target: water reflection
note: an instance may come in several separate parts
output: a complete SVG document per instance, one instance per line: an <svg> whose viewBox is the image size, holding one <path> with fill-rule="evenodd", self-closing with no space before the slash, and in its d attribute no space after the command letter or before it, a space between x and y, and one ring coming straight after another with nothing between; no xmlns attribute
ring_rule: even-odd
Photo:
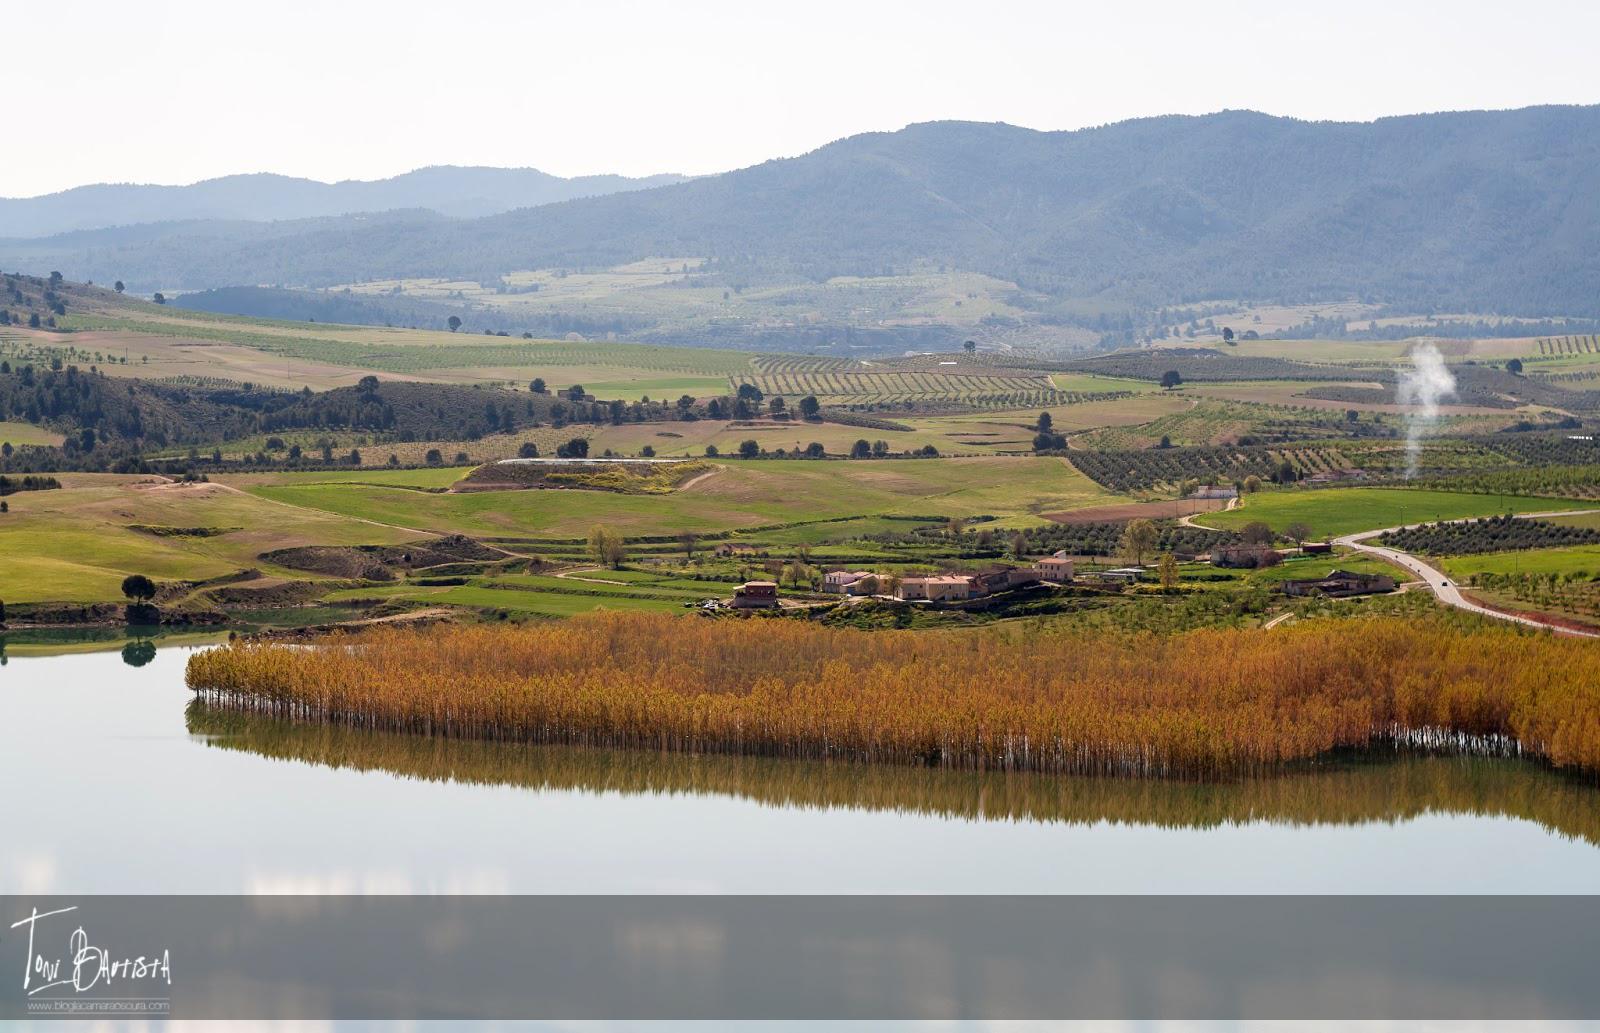
<svg viewBox="0 0 1600 1033"><path fill-rule="evenodd" d="M1530 820L1555 833L1600 847L1600 788L1525 761L1494 758L1425 756L1401 753L1344 756L1291 770L1279 776L1218 783L1086 778L764 758L526 745L419 737L285 721L213 708L194 700L185 714L190 734L220 748L342 769L383 772L428 781L621 794L729 796L787 808L886 811L972 820L1134 825L1200 829L1257 822L1301 826L1404 822L1434 813Z"/></svg>
<svg viewBox="0 0 1600 1033"><path fill-rule="evenodd" d="M142 667L154 660L156 653L156 645L148 639L136 639L123 646L121 654L124 663L132 667Z"/></svg>

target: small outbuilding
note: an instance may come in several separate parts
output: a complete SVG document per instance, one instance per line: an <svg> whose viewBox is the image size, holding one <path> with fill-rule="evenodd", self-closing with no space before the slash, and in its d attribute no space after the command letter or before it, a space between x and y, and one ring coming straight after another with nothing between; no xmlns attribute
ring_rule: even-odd
<svg viewBox="0 0 1600 1033"><path fill-rule="evenodd" d="M1135 584L1139 582L1145 572L1142 567L1124 567L1098 571L1091 574L1094 578L1104 583L1125 584Z"/></svg>
<svg viewBox="0 0 1600 1033"><path fill-rule="evenodd" d="M1385 575L1365 574L1335 569L1324 578L1285 580L1279 587L1280 591L1292 597L1304 597L1318 595L1333 597L1345 597L1392 592L1398 587L1395 578Z"/></svg>

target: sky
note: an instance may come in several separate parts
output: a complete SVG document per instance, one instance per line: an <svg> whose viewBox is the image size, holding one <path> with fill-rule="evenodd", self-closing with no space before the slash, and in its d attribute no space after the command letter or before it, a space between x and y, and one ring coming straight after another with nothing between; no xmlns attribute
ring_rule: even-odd
<svg viewBox="0 0 1600 1033"><path fill-rule="evenodd" d="M449 4L384 0L144 2L25 4L9 14L1 72L12 100L7 153L0 154L0 196L30 196L91 182L185 183L230 173L270 171L325 180L378 178L432 164L531 166L559 175L715 172L805 152L844 136L939 119L1002 121L1039 129L1073 129L1142 116L1246 108L1310 119L1362 120L1413 112L1600 102L1600 4L1589 0L1292 3L1141 0L1137 3L808 0L804 3L634 0L478 0Z"/></svg>

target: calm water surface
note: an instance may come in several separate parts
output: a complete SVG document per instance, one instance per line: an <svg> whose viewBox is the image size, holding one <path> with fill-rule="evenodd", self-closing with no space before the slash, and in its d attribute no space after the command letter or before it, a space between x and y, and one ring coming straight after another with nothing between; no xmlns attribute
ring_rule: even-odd
<svg viewBox="0 0 1600 1033"><path fill-rule="evenodd" d="M182 676L188 649L165 648L136 668L117 653L10 659L0 677L0 893L1392 893L1600 893L1600 789L1516 762L1432 758L1353 762L1275 779L1220 786L1022 776L430 741L294 726L191 709Z"/></svg>

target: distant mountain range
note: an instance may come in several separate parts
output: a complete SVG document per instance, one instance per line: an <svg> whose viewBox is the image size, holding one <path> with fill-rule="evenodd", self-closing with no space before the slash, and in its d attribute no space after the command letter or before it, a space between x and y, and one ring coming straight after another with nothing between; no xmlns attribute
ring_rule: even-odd
<svg viewBox="0 0 1600 1033"><path fill-rule="evenodd" d="M1600 106L1404 116L1367 123L1312 123L1248 112L1143 119L1075 132L1039 132L1005 125L943 122L847 138L805 155L691 181L456 220L418 211L267 224L202 221L0 242L0 268L59 269L69 276L166 289L255 284L315 286L401 276L458 278L490 283L516 269L607 267L651 256L708 258L698 284L816 283L840 274L883 275L940 267L985 273L1016 283L1033 299L1038 318L1072 321L1087 312L1145 310L1206 300L1311 301L1355 297L1412 311L1470 311L1535 316L1600 316Z"/></svg>
<svg viewBox="0 0 1600 1033"><path fill-rule="evenodd" d="M32 198L0 198L0 237L28 238L146 223L204 220L247 221L289 220L422 208L452 217L473 218L549 203L682 182L686 177L667 175L633 178L611 175L563 178L532 169L435 166L380 180L328 183L273 174L232 175L181 186L118 184L95 184Z"/></svg>

